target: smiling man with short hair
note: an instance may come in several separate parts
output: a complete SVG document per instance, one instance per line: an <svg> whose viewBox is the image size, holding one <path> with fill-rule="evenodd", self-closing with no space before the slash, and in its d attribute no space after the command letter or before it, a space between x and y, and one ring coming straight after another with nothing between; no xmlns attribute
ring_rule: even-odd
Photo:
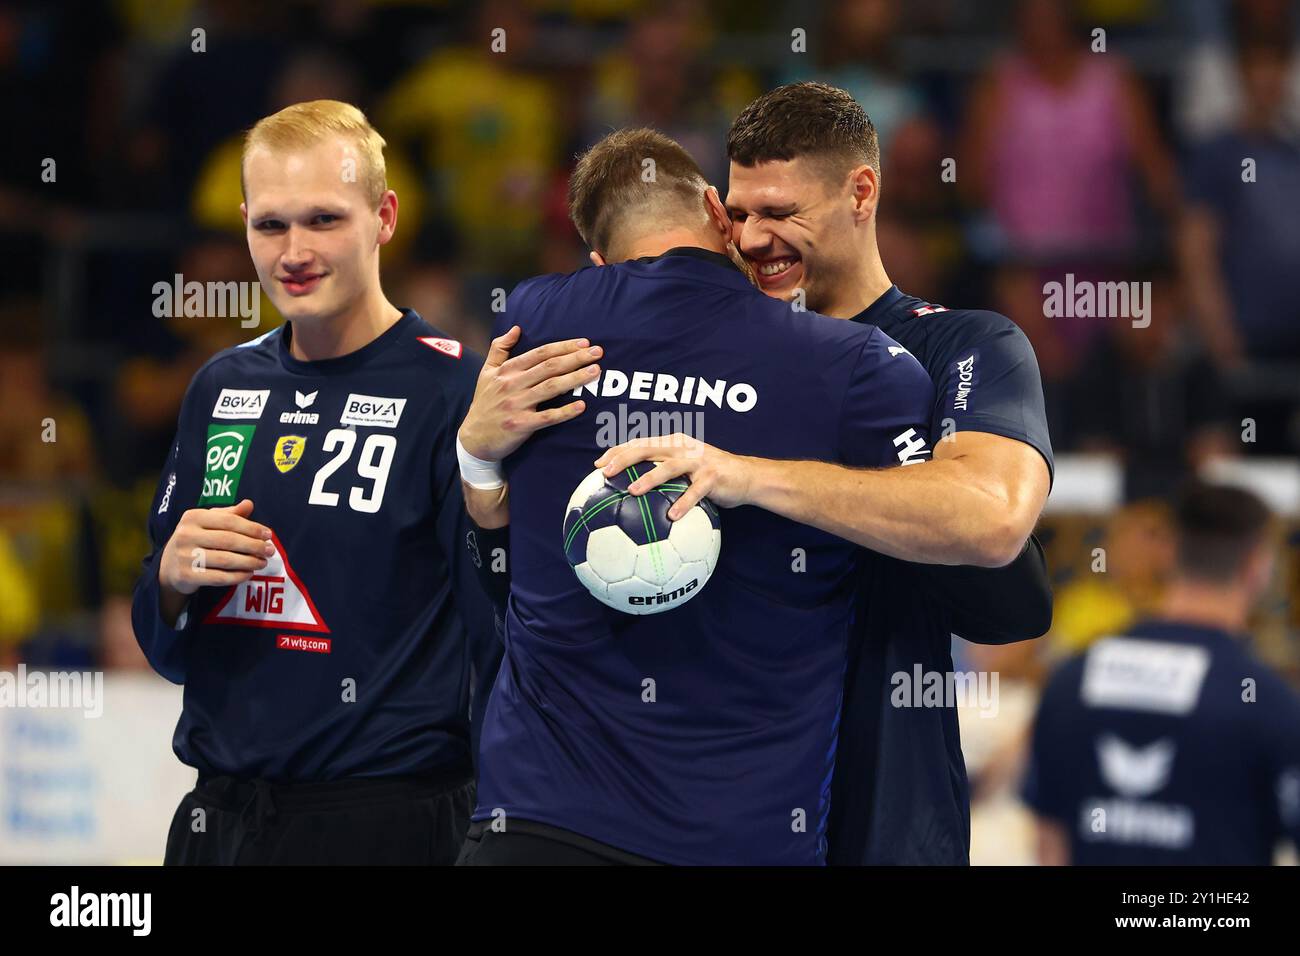
<svg viewBox="0 0 1300 956"><path fill-rule="evenodd" d="M847 92L822 83L802 82L776 88L755 100L735 119L728 136L730 179L727 201L735 242L764 292L802 309L877 327L918 358L937 388L929 429L935 443L932 460L902 469L861 469L823 461L763 460L684 440L691 453L640 440L610 451L598 461L610 474L645 461L660 462L631 487L635 494L686 474L693 484L672 509L675 519L705 494L719 507L756 506L859 543L866 551L858 630L850 651L831 805L828 860L833 863L966 863L969 859L969 795L954 705L901 709L890 702L891 675L952 673L951 634L982 643L1002 643L1040 636L1051 626L1051 592L1041 547L1031 534L1050 488L1052 456L1037 361L1025 335L1007 317L989 311L952 309L906 294L890 282L876 242L876 217L883 190L876 132L865 111Z"/></svg>
<svg viewBox="0 0 1300 956"><path fill-rule="evenodd" d="M452 863L463 839L473 798L470 698L474 680L492 678L497 651L490 610L464 551L467 533L454 447L455 430L468 407L481 361L414 313L389 303L380 283L379 254L397 227L398 199L385 182L383 140L357 108L335 100L296 104L260 121L247 135L242 171L248 244L262 287L287 321L252 341L216 354L196 375L184 398L175 439L150 514L151 553L134 595L133 622L137 638L154 669L186 690L173 745L180 760L198 769L198 784L176 810L167 842L167 864Z"/></svg>

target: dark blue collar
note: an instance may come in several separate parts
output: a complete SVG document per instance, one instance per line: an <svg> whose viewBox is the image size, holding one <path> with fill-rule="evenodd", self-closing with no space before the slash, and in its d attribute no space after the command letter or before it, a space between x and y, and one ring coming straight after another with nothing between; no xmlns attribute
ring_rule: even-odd
<svg viewBox="0 0 1300 956"><path fill-rule="evenodd" d="M852 318L851 321L875 325L879 325L879 319L901 300L905 295L896 285L892 286L861 312Z"/></svg>
<svg viewBox="0 0 1300 956"><path fill-rule="evenodd" d="M1125 636L1156 640L1216 642L1239 643L1246 639L1247 635L1230 632L1220 628L1191 622L1154 617L1139 620L1125 630Z"/></svg>
<svg viewBox="0 0 1300 956"><path fill-rule="evenodd" d="M404 330L421 319L413 309L403 309L401 318L377 337L362 347L345 355L314 361L299 360L291 354L290 347L292 332L292 322L286 321L283 325L279 345L279 355L282 366L289 371L310 375L321 375L344 372L356 369L398 340Z"/></svg>
<svg viewBox="0 0 1300 956"><path fill-rule="evenodd" d="M740 271L728 256L699 247L686 246L672 248L657 256L648 256L630 260L640 263L653 263L669 257L687 257L713 263L738 272Z"/></svg>

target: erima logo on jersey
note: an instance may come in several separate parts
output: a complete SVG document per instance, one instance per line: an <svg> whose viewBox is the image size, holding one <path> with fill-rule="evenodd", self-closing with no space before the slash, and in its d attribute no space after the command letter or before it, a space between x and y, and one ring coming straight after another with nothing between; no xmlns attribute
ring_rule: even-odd
<svg viewBox="0 0 1300 956"><path fill-rule="evenodd" d="M204 624L223 624L325 633L330 633L307 590L290 565L280 541L273 530L271 539L274 549L265 567L245 581L228 589L224 598L213 607L204 620Z"/></svg>
<svg viewBox="0 0 1300 956"><path fill-rule="evenodd" d="M710 380L689 376L680 379L673 375L643 371L633 371L630 376L619 369L605 368L598 380L575 388L571 394L578 396L585 390L600 397L617 397L625 395L630 400L652 401L701 406L711 403L720 410L724 404L733 411L743 413L755 408L758 398L756 390L752 385L742 382L729 384L724 380Z"/></svg>
<svg viewBox="0 0 1300 956"><path fill-rule="evenodd" d="M312 412L293 411L281 413L279 421L283 424L306 424L313 425L318 423L320 414ZM304 409L310 407L314 402L318 394L318 390L305 394L300 391L295 390L295 399L298 409Z"/></svg>
<svg viewBox="0 0 1300 956"><path fill-rule="evenodd" d="M1079 809L1079 837L1086 842L1157 847L1170 850L1184 849L1192 844L1195 834L1195 819L1189 807L1179 804L1168 804L1117 798L1088 797L1083 800Z"/></svg>
<svg viewBox="0 0 1300 956"><path fill-rule="evenodd" d="M406 398L390 398L353 393L348 396L339 422L344 425L396 428L406 402Z"/></svg>
<svg viewBox="0 0 1300 956"><path fill-rule="evenodd" d="M418 337L418 341L437 351L456 359L461 359L463 351L462 343L454 339L427 336Z"/></svg>
<svg viewBox="0 0 1300 956"><path fill-rule="evenodd" d="M1144 747L1133 747L1117 736L1106 734L1096 741L1097 757L1102 778L1117 794L1132 798L1149 796L1164 788L1171 774L1176 749L1173 739L1158 740Z"/></svg>
<svg viewBox="0 0 1300 956"><path fill-rule="evenodd" d="M270 389L251 390L222 388L212 412L213 417L224 419L259 419L265 407Z"/></svg>
<svg viewBox="0 0 1300 956"><path fill-rule="evenodd" d="M1166 787L1171 775L1176 749L1173 739L1159 739L1143 747L1136 747L1115 735L1107 733L1096 740L1096 752L1101 779L1118 797L1092 797L1084 800L1080 807L1080 835L1086 841L1157 847L1167 849L1184 849L1192 842L1195 832L1195 819L1189 806L1143 800Z"/></svg>
<svg viewBox="0 0 1300 956"><path fill-rule="evenodd" d="M1082 701L1088 706L1182 715L1191 712L1196 705L1209 664L1209 652L1201 647L1127 638L1107 638L1095 643L1087 653L1081 692Z"/></svg>
<svg viewBox="0 0 1300 956"><path fill-rule="evenodd" d="M968 399L974 383L974 373L975 355L973 352L970 356L956 363L957 381L957 387L954 399L953 409L964 411L968 409Z"/></svg>

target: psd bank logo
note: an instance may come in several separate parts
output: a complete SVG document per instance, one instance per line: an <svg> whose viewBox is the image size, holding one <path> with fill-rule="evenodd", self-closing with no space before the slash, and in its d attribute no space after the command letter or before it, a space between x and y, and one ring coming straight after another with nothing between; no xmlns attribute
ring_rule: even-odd
<svg viewBox="0 0 1300 956"><path fill-rule="evenodd" d="M209 425L202 493L197 506L230 504L235 502L241 477L256 425L227 425L214 423Z"/></svg>

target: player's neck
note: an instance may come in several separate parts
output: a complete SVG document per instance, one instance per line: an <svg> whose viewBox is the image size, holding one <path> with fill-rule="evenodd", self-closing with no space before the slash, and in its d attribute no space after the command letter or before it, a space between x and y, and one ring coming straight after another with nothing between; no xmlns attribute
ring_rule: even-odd
<svg viewBox="0 0 1300 956"><path fill-rule="evenodd" d="M713 242L701 235L698 231L686 228L676 228L636 238L630 243L625 251L620 251L619 261L628 261L646 257L657 257L674 248L687 247L703 249L725 255L725 248L720 240Z"/></svg>
<svg viewBox="0 0 1300 956"><path fill-rule="evenodd" d="M1235 633L1243 632L1246 628L1249 615L1249 602L1239 588L1208 585L1176 578L1169 586L1161 602L1160 608L1161 616L1168 620L1214 628Z"/></svg>
<svg viewBox="0 0 1300 956"><path fill-rule="evenodd" d="M831 317L849 319L861 313L889 290L892 285L877 251L873 250L866 260L863 267L856 272L850 282L843 284L836 290L836 294L825 307L817 310L823 314Z"/></svg>
<svg viewBox="0 0 1300 956"><path fill-rule="evenodd" d="M375 294L345 312L330 317L293 321L289 354L301 361L316 361L339 357L356 351L373 341L400 319L402 312L386 300L381 290L376 290Z"/></svg>
<svg viewBox="0 0 1300 956"><path fill-rule="evenodd" d="M1241 129L1248 134L1264 135L1273 134L1277 128L1276 114L1273 110L1260 107L1250 103L1241 122Z"/></svg>

